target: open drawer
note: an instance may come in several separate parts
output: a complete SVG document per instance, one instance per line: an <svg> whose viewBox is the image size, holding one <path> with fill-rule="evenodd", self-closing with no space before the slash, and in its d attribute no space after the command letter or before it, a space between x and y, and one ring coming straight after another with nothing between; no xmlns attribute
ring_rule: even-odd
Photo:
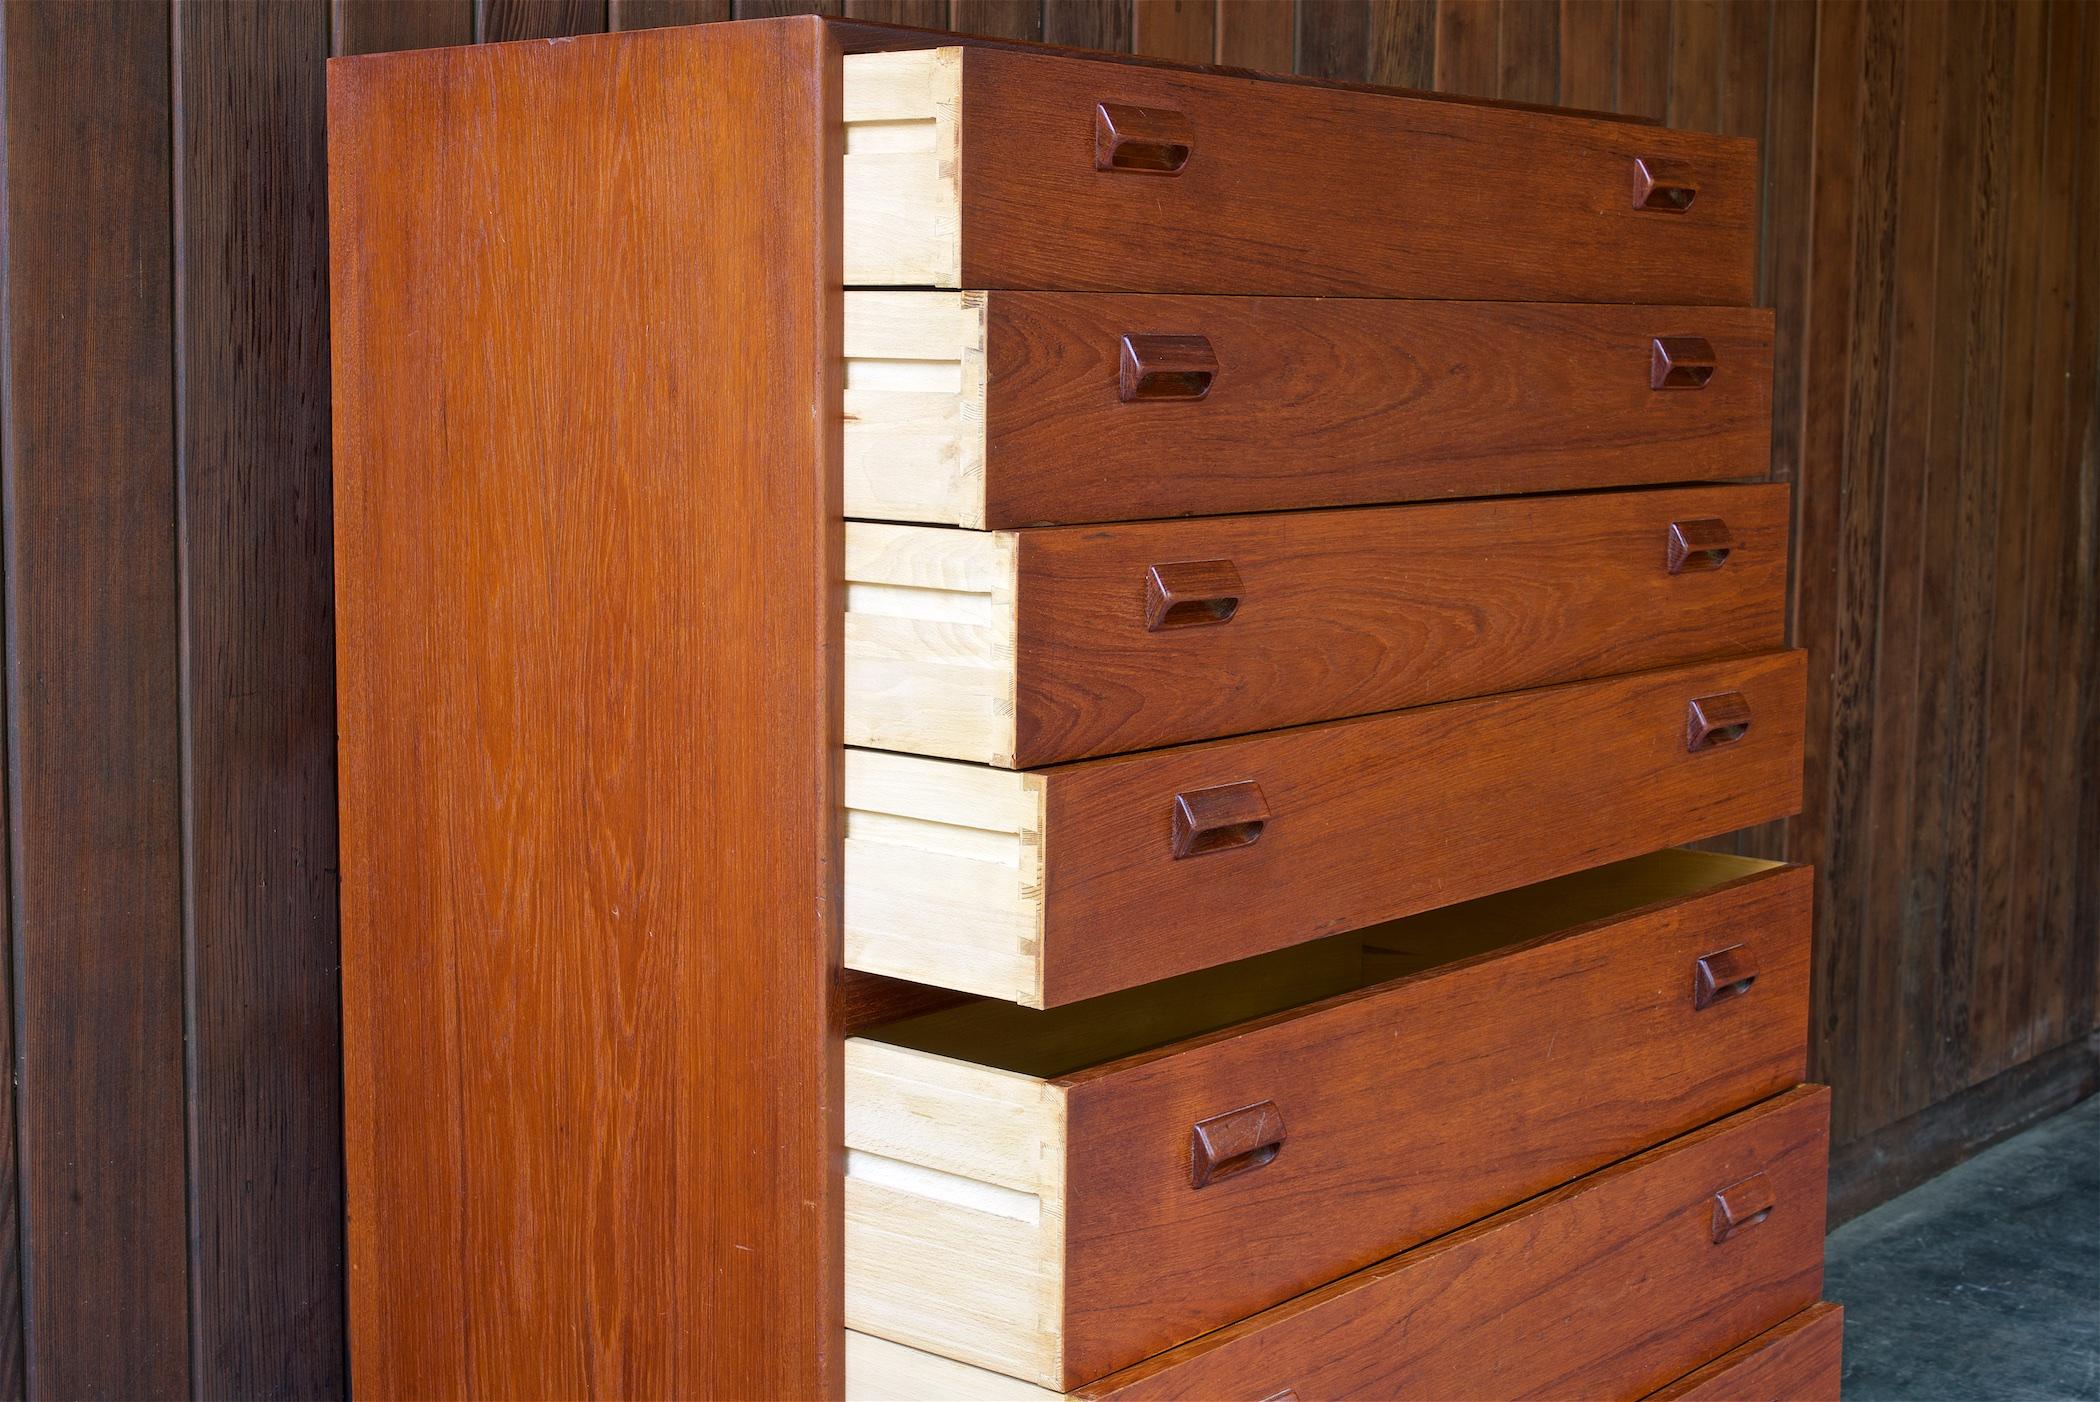
<svg viewBox="0 0 2100 1402"><path fill-rule="evenodd" d="M1028 767L1777 648L1784 640L1789 488L1761 483L992 533L850 521L846 527L845 734L847 744Z"/></svg>
<svg viewBox="0 0 2100 1402"><path fill-rule="evenodd" d="M1797 811L1801 790L1803 655L1797 652L1740 657L1021 772L856 748L845 752L844 943L849 968L1045 1007L1071 1002L1767 821Z"/></svg>
<svg viewBox="0 0 2100 1402"><path fill-rule="evenodd" d="M1755 141L1665 130L1642 123L981 47L847 55L844 74L844 268L849 285L1748 305L1754 298L1758 163Z"/></svg>
<svg viewBox="0 0 2100 1402"><path fill-rule="evenodd" d="M1039 292L849 291L845 296L844 509L850 518L994 527L1128 520L1765 476L1769 461L1772 313L1753 308L1425 302L1348 298L1145 296Z"/></svg>
<svg viewBox="0 0 2100 1402"><path fill-rule="evenodd" d="M846 1043L847 1325L1060 1390L1100 1377L1794 1085L1805 1065L1811 872L1717 854L1671 851L1048 1013L985 1002L909 1018ZM1755 1330L1689 1356L1650 1386L1681 1375ZM1821 1217L1820 1169L1805 1197ZM1527 1280L1554 1278L1526 1262Z"/></svg>

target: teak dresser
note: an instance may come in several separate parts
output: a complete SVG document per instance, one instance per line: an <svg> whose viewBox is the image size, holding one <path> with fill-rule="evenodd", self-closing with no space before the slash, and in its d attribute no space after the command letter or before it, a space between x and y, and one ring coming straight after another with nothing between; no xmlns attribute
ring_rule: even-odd
<svg viewBox="0 0 2100 1402"><path fill-rule="evenodd" d="M1810 872L1679 846L1794 812L1801 796L1803 659L1784 647L1789 491L1767 482L1772 320L1751 306L1758 209L1754 145L1630 122L797 18L334 61L329 93L352 1378L366 1397L1410 1398L1834 1398L1842 1314L1820 1300L1827 1094L1805 1085Z"/></svg>

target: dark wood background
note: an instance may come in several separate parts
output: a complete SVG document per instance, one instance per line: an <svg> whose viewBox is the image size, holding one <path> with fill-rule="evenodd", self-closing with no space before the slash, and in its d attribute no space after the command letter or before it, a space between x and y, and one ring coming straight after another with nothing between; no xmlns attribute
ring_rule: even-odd
<svg viewBox="0 0 2100 1402"><path fill-rule="evenodd" d="M344 1392L323 100L326 55L730 18L729 0L280 0L238 4L30 1L0 11L5 197L0 424L6 620L8 984L0 1015L16 1071L0 1098L0 1396L320 1397ZM1814 1071L1835 1086L1834 1210L1843 1217L2094 1088L2100 968L2100 643L2095 643L2100 452L2093 412L2100 313L2100 8L2084 4L1637 0L847 0L844 13L983 33L1633 113L1766 141L1761 290L1779 325L1773 475L1797 487L1792 638L1811 650L1809 804L1799 820L1731 837L1727 845L1819 865ZM737 16L807 8L742 1Z"/></svg>

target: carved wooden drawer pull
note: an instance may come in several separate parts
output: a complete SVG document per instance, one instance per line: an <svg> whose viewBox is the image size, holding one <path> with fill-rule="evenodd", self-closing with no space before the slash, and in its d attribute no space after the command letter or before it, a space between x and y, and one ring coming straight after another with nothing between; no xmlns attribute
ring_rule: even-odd
<svg viewBox="0 0 2100 1402"><path fill-rule="evenodd" d="M1745 946L1735 945L1700 957L1695 961L1693 1001L1696 1010L1703 1010L1715 1004L1747 993L1757 978L1756 964Z"/></svg>
<svg viewBox="0 0 2100 1402"><path fill-rule="evenodd" d="M1693 699L1689 702L1687 718L1687 750L1693 753L1710 751L1737 742L1747 734L1751 724L1751 713L1747 701L1740 692L1730 692Z"/></svg>
<svg viewBox="0 0 2100 1402"><path fill-rule="evenodd" d="M1668 531L1666 557L1667 570L1671 574L1711 571L1721 568L1735 547L1736 541L1726 522L1716 517L1671 522Z"/></svg>
<svg viewBox="0 0 2100 1402"><path fill-rule="evenodd" d="M1243 590L1242 578L1231 561L1214 560L1156 564L1147 569L1146 630L1155 631L1228 622L1236 613Z"/></svg>
<svg viewBox="0 0 2100 1402"><path fill-rule="evenodd" d="M1651 342L1651 390L1697 390L1706 386L1713 376L1717 360L1713 345L1704 337L1688 336L1684 337L1654 337Z"/></svg>
<svg viewBox="0 0 2100 1402"><path fill-rule="evenodd" d="M1678 213L1682 213L1692 205L1697 195L1697 183L1686 164L1680 161L1642 156L1633 160L1633 205L1635 209Z"/></svg>
<svg viewBox="0 0 2100 1402"><path fill-rule="evenodd" d="M1260 786L1251 780L1176 794L1172 818L1172 851L1175 859L1253 846L1259 839L1270 815Z"/></svg>
<svg viewBox="0 0 2100 1402"><path fill-rule="evenodd" d="M1765 1174L1759 1173L1718 1191L1714 1196L1711 1234L1714 1244L1723 1243L1736 1234L1758 1225L1769 1217L1775 1205L1774 1192Z"/></svg>
<svg viewBox="0 0 2100 1402"><path fill-rule="evenodd" d="M1208 395L1219 366L1211 343L1202 335L1168 334L1164 335L1124 335L1121 340L1119 395L1123 402L1201 400Z"/></svg>
<svg viewBox="0 0 2100 1402"><path fill-rule="evenodd" d="M1271 1101L1265 1101L1197 1122L1192 1129L1191 1186L1200 1189L1218 1181L1262 1167L1277 1158L1285 1138L1285 1127L1278 1107Z"/></svg>
<svg viewBox="0 0 2100 1402"><path fill-rule="evenodd" d="M1193 133L1187 117L1179 111L1102 102L1095 107L1096 170L1176 176L1184 169L1192 153Z"/></svg>

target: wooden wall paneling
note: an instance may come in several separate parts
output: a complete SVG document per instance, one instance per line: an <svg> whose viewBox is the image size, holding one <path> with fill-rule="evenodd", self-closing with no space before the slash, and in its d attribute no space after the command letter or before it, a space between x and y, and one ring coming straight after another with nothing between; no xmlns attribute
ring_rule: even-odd
<svg viewBox="0 0 2100 1402"><path fill-rule="evenodd" d="M1674 5L1646 0L1619 0L1618 49L1619 61L1616 111L1662 120L1668 113Z"/></svg>
<svg viewBox="0 0 2100 1402"><path fill-rule="evenodd" d="M1997 526L1992 626L1989 633L1980 814L1984 834L1977 872L1974 969L1970 982L1973 1057L1966 1074L1970 1083L2005 1069L2006 995L2015 950L2007 932L2012 913L2011 889L2025 859L2017 849L2010 812L2017 796L2018 726L2026 616L2024 607L2031 464L2031 418L2027 410L2037 309L2041 175L2045 136L2047 6L2016 5L2011 81L2012 129L2009 169L2009 240L2001 383L1994 389L2001 406L2001 435L1996 450Z"/></svg>
<svg viewBox="0 0 2100 1402"><path fill-rule="evenodd" d="M1131 0L1044 0L1042 40L1049 43L1127 53L1131 47Z"/></svg>
<svg viewBox="0 0 2100 1402"><path fill-rule="evenodd" d="M1953 13L1954 34L1963 35L1973 63L1973 149L1970 158L1967 247L1971 271L1960 383L1961 431L1952 462L1939 465L1955 475L1950 510L1930 549L1951 553L1949 654L1945 667L1926 675L1920 710L1929 725L1944 726L1945 756L1923 775L1921 810L1929 826L1914 848L1914 859L1937 889L1939 947L1932 955L1943 971L1930 1064L1930 1099L1940 1100L1968 1087L1976 1057L1973 1012L1978 956L1978 878L1987 819L1982 810L1985 731L1997 542L2000 532L2002 397L2014 213L2022 198L2011 186L2015 21L2019 6L1995 5L1985 11L1963 4ZM1936 820L1928 809L1936 800L1941 812Z"/></svg>
<svg viewBox="0 0 2100 1402"><path fill-rule="evenodd" d="M0 1143L0 1402L17 1402L26 1396L20 1207L21 1201L17 1155L16 1050L14 1030L14 989L12 900L0 902L0 1069ZM0 881L12 888L7 805L0 803ZM7 447L4 387L0 389L0 463L4 463ZM6 747L0 744L0 795L9 792ZM0 727L6 720L5 688L0 686ZM4 152L4 136L0 136L0 152ZM0 304L5 302L4 290L0 290ZM0 35L0 49L4 49L4 35Z"/></svg>
<svg viewBox="0 0 2100 1402"><path fill-rule="evenodd" d="M722 21L731 18L731 0L608 0L607 27L609 31L627 31L676 25Z"/></svg>
<svg viewBox="0 0 2100 1402"><path fill-rule="evenodd" d="M1590 110L1613 111L1617 102L1618 40L1618 0L1561 0L1559 7L1559 100L1563 105Z"/></svg>
<svg viewBox="0 0 2100 1402"><path fill-rule="evenodd" d="M189 1057L192 1385L202 1397L330 1397L344 1394L341 1083L335 865L334 690L324 152L324 68L331 16L323 4L254 0L174 9L176 454L182 569Z"/></svg>
<svg viewBox="0 0 2100 1402"><path fill-rule="evenodd" d="M605 32L607 17L607 0L475 0L475 41L484 43L566 37L578 34Z"/></svg>
<svg viewBox="0 0 2100 1402"><path fill-rule="evenodd" d="M1850 1064L1850 1009L1857 981L1855 944L1831 938L1838 873L1829 860L1831 656L1836 627L1839 481L1845 456L1846 366L1852 353L1855 192L1861 178L1859 165L1861 6L1839 5L1817 11L1812 217L1809 229L1808 333L1803 348L1803 435L1796 487L1795 578L1790 641L1808 651L1804 803L1787 830L1790 858L1816 866L1819 875L1816 907L1818 976L1812 991L1811 1079L1841 1075Z"/></svg>
<svg viewBox="0 0 2100 1402"><path fill-rule="evenodd" d="M1038 42L1043 38L1043 0L951 0L949 28L964 34Z"/></svg>
<svg viewBox="0 0 2100 1402"><path fill-rule="evenodd" d="M332 54L345 55L467 44L475 40L475 0L331 0Z"/></svg>
<svg viewBox="0 0 2100 1402"><path fill-rule="evenodd" d="M2065 449L2071 465L2076 516L2067 527L2076 540L2068 629L2081 651L2083 668L2064 668L2058 677L2060 715L2076 727L2063 753L2073 756L2072 777L2056 820L2070 831L2072 880L2062 915L2075 941L2066 978L2073 1001L2069 1033L2086 1037L2100 1024L2100 134L2100 24L2087 14L2080 121L2077 277L2073 331L2074 361L2068 383L2074 406Z"/></svg>
<svg viewBox="0 0 2100 1402"><path fill-rule="evenodd" d="M1295 11L1293 0L1220 0L1217 17L1217 61L1223 64L1270 72L1294 71Z"/></svg>
<svg viewBox="0 0 2100 1402"><path fill-rule="evenodd" d="M155 6L85 4L8 6L4 12L6 191L4 422L5 574L14 984L28 1392L45 1397L190 1395L184 1136L184 1062L180 780L172 372L168 12Z"/></svg>
<svg viewBox="0 0 2100 1402"><path fill-rule="evenodd" d="M1495 97L1500 84L1499 45L1501 0L1437 0L1434 76L1437 91L1480 97Z"/></svg>
<svg viewBox="0 0 2100 1402"><path fill-rule="evenodd" d="M1368 75L1371 40L1371 0L1336 0L1320 5L1307 5L1301 2L1297 7L1295 72L1309 76L1348 81L1364 81Z"/></svg>
<svg viewBox="0 0 2100 1402"><path fill-rule="evenodd" d="M1910 1114L1931 1101L1945 1023L1938 1010L1948 1001L1966 1001L1942 957L1947 947L1951 762L1956 744L1954 690L1969 692L1974 666L1962 671L1959 578L1964 545L1975 524L1975 501L1964 489L1963 451L1970 405L1963 389L1972 357L1976 301L1985 278L1979 265L1984 227L1976 212L1993 201L1976 197L1979 153L1993 114L1982 83L1996 27L1981 14L1948 6L1920 14L1941 53L1937 73L1912 72L1936 91L1927 101L1941 136L1935 225L1936 262L1928 295L1931 361L1909 393L1927 422L1911 427L1921 459L1912 634L1915 659L1908 735L1910 769L1895 786L1909 792L1876 856L1876 899L1888 899L1898 974L1902 1048L1886 1093L1895 1114Z"/></svg>
<svg viewBox="0 0 2100 1402"><path fill-rule="evenodd" d="M2013 826L2018 865L2007 937L2026 956L2013 962L2016 977L2006 981L2006 1064L2015 1064L2059 1044L2066 1037L2064 996L2071 934L2052 897L2070 856L2058 839L2067 829L2056 801L2063 792L2066 716L2057 703L2057 678L2078 663L2061 628L2068 553L2076 523L2075 494L2068 468L2075 462L2066 442L2075 271L2072 265L2081 102L2079 64L2090 10L2086 5L2060 0L2050 6L2045 144L2042 174L2042 230L2029 410L2033 422L2029 450L2036 483L2028 501L2027 629L2021 691L2019 766Z"/></svg>
<svg viewBox="0 0 2100 1402"><path fill-rule="evenodd" d="M1215 61L1219 0L1132 0L1132 53L1186 62L1207 63Z"/></svg>
<svg viewBox="0 0 2100 1402"><path fill-rule="evenodd" d="M630 42L459 49L337 64L330 89L345 1045L354 1384L368 1395L810 1396L840 1391L838 925L838 425L816 409L837 395L836 62L821 24L657 29ZM406 334L435 318L458 329L449 339ZM441 119L479 141L431 141ZM676 241L642 236L662 227L705 231Z"/></svg>
<svg viewBox="0 0 2100 1402"><path fill-rule="evenodd" d="M1502 0L1499 18L1499 65L1497 95L1508 100L1550 105L1559 101L1560 73L1560 17L1558 0Z"/></svg>
<svg viewBox="0 0 2100 1402"><path fill-rule="evenodd" d="M1764 166L1765 193L1759 281L1761 303L1774 309L1774 371L1771 475L1775 480L1796 481L1802 448L1805 337L1811 313L1809 301L1809 254L1812 219L1817 8L1809 4L1775 3L1772 12Z"/></svg>
<svg viewBox="0 0 2100 1402"><path fill-rule="evenodd" d="M1867 529L1879 542L1879 572L1860 665L1869 669L1861 722L1871 738L1858 802L1850 814L1867 838L1855 850L1859 864L1845 883L1857 900L1853 935L1860 943L1860 1002L1855 1012L1862 1058L1850 1077L1874 1124L1892 1117L1910 1039L1905 984L1930 975L1908 963L1913 793L1918 765L1918 694L1923 652L1930 646L1921 627L1925 535L1940 503L1927 499L1927 447L1947 413L1931 399L1940 289L1937 264L1955 254L1939 245L1946 6L1941 0L1909 6L1891 81L1897 108L1889 264L1885 381L1880 404L1882 469L1881 517Z"/></svg>
<svg viewBox="0 0 2100 1402"><path fill-rule="evenodd" d="M1667 7L1670 21L1670 49L1666 121L1672 126L1690 130L1719 131L1723 88L1721 0L1676 0Z"/></svg>
<svg viewBox="0 0 2100 1402"><path fill-rule="evenodd" d="M940 29L947 27L949 14L948 0L845 0L843 13L849 18Z"/></svg>
<svg viewBox="0 0 2100 1402"><path fill-rule="evenodd" d="M1436 38L1436 0L1378 0L1371 11L1371 31L1367 81L1386 86L1429 89L1434 85Z"/></svg>

